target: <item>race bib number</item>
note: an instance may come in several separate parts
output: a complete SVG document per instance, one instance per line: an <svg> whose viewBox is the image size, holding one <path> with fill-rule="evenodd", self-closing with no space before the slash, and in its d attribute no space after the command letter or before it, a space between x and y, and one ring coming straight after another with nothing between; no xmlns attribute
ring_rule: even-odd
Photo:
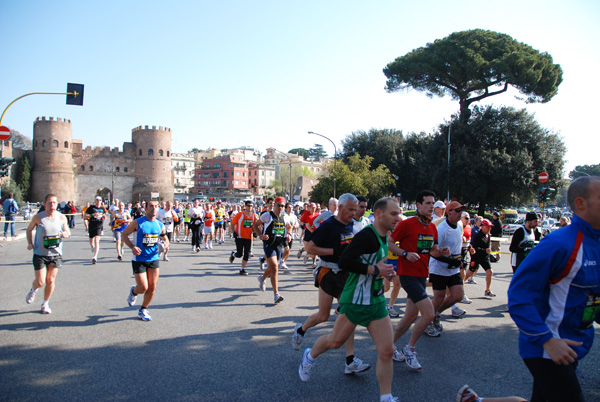
<svg viewBox="0 0 600 402"><path fill-rule="evenodd" d="M248 219L244 219L242 223L242 226L245 228L251 228L253 224L253 221Z"/></svg>
<svg viewBox="0 0 600 402"><path fill-rule="evenodd" d="M429 253L432 248L434 244L434 236L429 234L419 234L418 236L417 249L417 253L422 254L429 254Z"/></svg>
<svg viewBox="0 0 600 402"><path fill-rule="evenodd" d="M152 247L156 246L158 242L159 236L158 234L144 234L143 237L142 241L142 245L145 247Z"/></svg>
<svg viewBox="0 0 600 402"><path fill-rule="evenodd" d="M170 217L166 217L163 219L163 223L166 225L170 225L172 220Z"/></svg>
<svg viewBox="0 0 600 402"><path fill-rule="evenodd" d="M194 223L195 225L199 225L203 223L202 222L201 220L195 220Z"/></svg>
<svg viewBox="0 0 600 402"><path fill-rule="evenodd" d="M116 219L114 223L114 228L116 229L120 228L125 225L125 221L122 219Z"/></svg>
<svg viewBox="0 0 600 402"><path fill-rule="evenodd" d="M583 312L582 321L579 329L582 330L592 327L594 321L596 316L600 313L600 294L590 294L587 298L584 310Z"/></svg>
<svg viewBox="0 0 600 402"><path fill-rule="evenodd" d="M46 249L56 249L59 245L61 241L61 239L60 235L57 235L53 236L44 236L43 241L43 247Z"/></svg>
<svg viewBox="0 0 600 402"><path fill-rule="evenodd" d="M275 223L272 232L274 236L279 237L283 237L285 234L285 225L278 223L276 225Z"/></svg>

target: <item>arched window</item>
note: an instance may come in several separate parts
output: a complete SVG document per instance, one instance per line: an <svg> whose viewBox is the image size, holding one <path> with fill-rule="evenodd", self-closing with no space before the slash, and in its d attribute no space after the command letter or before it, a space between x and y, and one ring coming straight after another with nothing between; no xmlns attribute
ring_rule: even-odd
<svg viewBox="0 0 600 402"><path fill-rule="evenodd" d="M124 167L124 172L128 172L128 168L126 167Z"/></svg>
<svg viewBox="0 0 600 402"><path fill-rule="evenodd" d="M142 149L139 149L139 156L142 156Z"/></svg>
<svg viewBox="0 0 600 402"><path fill-rule="evenodd" d="M162 157L163 155L164 157L163 152L163 151L161 148L158 153L158 155Z"/></svg>
<svg viewBox="0 0 600 402"><path fill-rule="evenodd" d="M66 141L64 143L64 148L69 148L69 143L70 142Z"/></svg>
<svg viewBox="0 0 600 402"><path fill-rule="evenodd" d="M54 147L58 147L59 145L57 140L53 140L52 145Z"/></svg>
<svg viewBox="0 0 600 402"><path fill-rule="evenodd" d="M153 156L153 149L149 149L148 152L148 156Z"/></svg>
<svg viewBox="0 0 600 402"><path fill-rule="evenodd" d="M81 165L80 169L81 171L85 171L85 166L83 165Z"/></svg>
<svg viewBox="0 0 600 402"><path fill-rule="evenodd" d="M167 157L170 157L170 153L167 149Z"/></svg>
<svg viewBox="0 0 600 402"><path fill-rule="evenodd" d="M45 147L46 145L46 140L43 140L42 143L42 147Z"/></svg>
<svg viewBox="0 0 600 402"><path fill-rule="evenodd" d="M116 169L116 172L120 172L120 167L116 167L115 171Z"/></svg>
<svg viewBox="0 0 600 402"><path fill-rule="evenodd" d="M93 166L89 166L89 171L93 171Z"/></svg>

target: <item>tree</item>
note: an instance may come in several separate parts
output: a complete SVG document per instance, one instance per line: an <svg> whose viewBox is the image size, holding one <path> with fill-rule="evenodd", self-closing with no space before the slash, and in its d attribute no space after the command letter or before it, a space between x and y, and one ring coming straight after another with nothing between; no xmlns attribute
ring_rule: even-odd
<svg viewBox="0 0 600 402"><path fill-rule="evenodd" d="M544 186L558 188L564 185L562 177L566 148L560 136L540 126L533 116L524 109L518 110L511 107L497 108L489 107L474 107L472 118L467 126L457 118L452 119L452 146L450 179L450 195L463 203L479 205L479 213L483 214L486 206L498 207L509 206L534 200L539 186L538 177L540 172L548 172L550 179ZM447 142L448 124L441 124L429 147L427 165L431 174L434 190L440 194L445 194L448 185L447 178Z"/></svg>
<svg viewBox="0 0 600 402"><path fill-rule="evenodd" d="M314 147L309 149L308 151L310 156L313 160L319 161L327 156L327 154L324 150L322 145L320 144L314 144Z"/></svg>
<svg viewBox="0 0 600 402"><path fill-rule="evenodd" d="M574 170L569 173L569 178L574 179L584 176L588 175L593 176L600 176L600 163L595 165L577 165Z"/></svg>
<svg viewBox="0 0 600 402"><path fill-rule="evenodd" d="M336 187L338 196L344 193L351 193L357 195L364 195L373 202L378 199L385 196L390 195L394 180L393 176L386 166L380 165L373 170L372 166L373 157L367 156L361 157L358 153L348 158L348 163L338 162L336 170L337 181ZM320 203L327 203L329 198L333 196L333 176L331 175L321 177L318 184L313 189L311 195L311 200ZM328 168L333 167L330 163Z"/></svg>
<svg viewBox="0 0 600 402"><path fill-rule="evenodd" d="M32 168L28 152L23 152L23 153L17 164L16 184L20 189L24 199L29 200L30 191L31 175Z"/></svg>
<svg viewBox="0 0 600 402"><path fill-rule="evenodd" d="M472 103L507 91L509 85L517 89L525 96L528 103L538 102L545 103L554 97L562 80L562 68L556 64L548 53L542 53L528 45L518 42L508 35L480 29L474 29L455 33L416 49L388 64L383 71L388 79L385 88L388 93L412 88L431 97L449 95L454 100L458 100L460 107L460 119L464 124L468 121L470 114L469 107Z"/></svg>
<svg viewBox="0 0 600 402"><path fill-rule="evenodd" d="M310 155L309 151L304 148L295 148L288 151L289 154L297 154L305 159L307 159L311 156Z"/></svg>
<svg viewBox="0 0 600 402"><path fill-rule="evenodd" d="M30 139L16 130L11 130L11 136L10 141L12 142L12 146L14 149L25 150L31 150L32 148L32 143L31 139Z"/></svg>

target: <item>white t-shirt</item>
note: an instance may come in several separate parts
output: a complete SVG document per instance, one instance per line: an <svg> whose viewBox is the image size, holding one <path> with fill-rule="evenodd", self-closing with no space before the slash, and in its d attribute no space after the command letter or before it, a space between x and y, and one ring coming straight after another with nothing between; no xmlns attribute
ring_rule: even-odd
<svg viewBox="0 0 600 402"><path fill-rule="evenodd" d="M353 234L355 235L363 229L370 224L369 219L363 216L362 216L360 220L358 221L354 219L353 220Z"/></svg>
<svg viewBox="0 0 600 402"><path fill-rule="evenodd" d="M449 247L450 249L451 257L458 258L461 256L462 242L463 227L460 221L457 223L456 228L452 228L448 223L446 219L437 226L438 236L438 247L441 248ZM437 260L430 256L429 265L429 272L441 276L451 276L459 273L461 268L457 267L448 269L448 264Z"/></svg>
<svg viewBox="0 0 600 402"><path fill-rule="evenodd" d="M194 223L196 220L200 220L203 219L204 215L204 211L202 207L198 206L199 207L193 207L188 210L188 215L191 219L190 218L190 222Z"/></svg>
<svg viewBox="0 0 600 402"><path fill-rule="evenodd" d="M284 221L287 228L287 225L291 225L292 229L291 230L291 234L293 238L295 238L297 233L296 232L295 227L298 226L299 222L298 221L298 217L293 213L289 215L284 212Z"/></svg>
<svg viewBox="0 0 600 402"><path fill-rule="evenodd" d="M156 219L157 219L163 223L166 232L173 232L174 224L174 217L175 213L172 209L168 211L164 210L165 209L161 209L157 212Z"/></svg>

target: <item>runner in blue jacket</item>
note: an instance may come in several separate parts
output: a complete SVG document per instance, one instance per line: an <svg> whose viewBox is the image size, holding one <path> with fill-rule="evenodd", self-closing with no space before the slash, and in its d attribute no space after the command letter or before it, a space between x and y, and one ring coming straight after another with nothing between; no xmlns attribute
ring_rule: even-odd
<svg viewBox="0 0 600 402"><path fill-rule="evenodd" d="M532 401L583 401L583 395L575 371L578 361L588 353L593 342L594 333L593 322L600 323L600 177L586 177L573 181L568 191L568 201L574 213L572 224L548 235L530 252L514 275L508 291L509 311L519 330L519 348L520 354L534 378Z"/></svg>

